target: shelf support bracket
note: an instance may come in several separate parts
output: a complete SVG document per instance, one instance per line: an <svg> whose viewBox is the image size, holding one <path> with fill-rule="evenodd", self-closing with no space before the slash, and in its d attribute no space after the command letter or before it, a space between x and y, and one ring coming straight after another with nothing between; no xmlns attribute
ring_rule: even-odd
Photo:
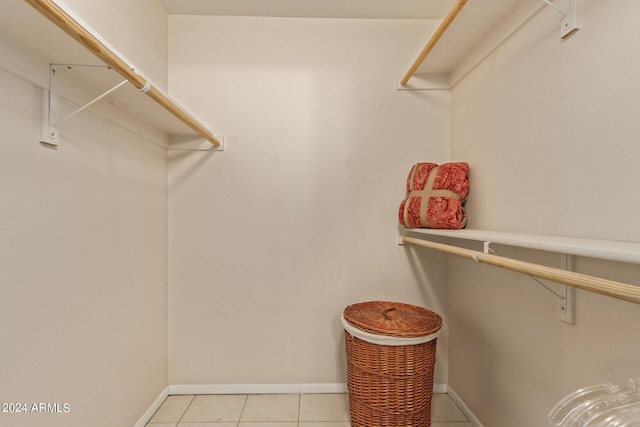
<svg viewBox="0 0 640 427"><path fill-rule="evenodd" d="M578 20L577 0L561 0L562 7L558 7L550 0L544 0L542 1L562 15L561 28L561 38L564 39L575 31L579 29Z"/></svg>
<svg viewBox="0 0 640 427"><path fill-rule="evenodd" d="M48 97L43 95L42 99L40 131L40 142L54 146L58 146L58 128L62 123L108 95L127 83L129 80L125 80L63 117L58 119L57 67L56 64L50 64L50 76L49 92Z"/></svg>
<svg viewBox="0 0 640 427"><path fill-rule="evenodd" d="M56 82L56 75L57 69L54 64L50 66L49 81L49 91L43 88L41 91L41 101L39 135L39 142L53 146L58 146L58 130L56 125L58 110L58 102Z"/></svg>
<svg viewBox="0 0 640 427"><path fill-rule="evenodd" d="M538 283L557 297L557 302L556 313L558 318L567 323L571 324L575 323L574 307L575 303L575 288L570 286L554 283L531 276L528 276ZM566 254L561 254L560 268L566 271L573 271L573 256Z"/></svg>
<svg viewBox="0 0 640 427"><path fill-rule="evenodd" d="M554 295L557 299L556 313L558 318L566 323L575 324L574 306L575 300L575 288L567 285L552 282L529 275L528 276L533 280ZM560 263L560 269L567 271L573 271L573 255L561 254ZM490 247L492 242L488 241L484 241L483 250L483 254L497 254Z"/></svg>
<svg viewBox="0 0 640 427"><path fill-rule="evenodd" d="M573 324L575 323L575 288L567 285L560 285L564 298L559 299L557 302L557 316L566 323ZM574 271L574 256L567 254L561 254L561 263L560 268L566 271Z"/></svg>

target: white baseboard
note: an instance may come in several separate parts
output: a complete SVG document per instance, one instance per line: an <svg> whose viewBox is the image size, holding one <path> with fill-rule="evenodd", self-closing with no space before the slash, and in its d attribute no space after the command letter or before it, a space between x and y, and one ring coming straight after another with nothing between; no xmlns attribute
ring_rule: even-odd
<svg viewBox="0 0 640 427"><path fill-rule="evenodd" d="M169 385L169 395L202 394L280 394L303 393L347 393L347 387L345 383L313 383L309 384L195 384Z"/></svg>
<svg viewBox="0 0 640 427"><path fill-rule="evenodd" d="M446 394L448 391L448 385L446 384L434 384L433 389L433 393L438 394Z"/></svg>
<svg viewBox="0 0 640 427"><path fill-rule="evenodd" d="M304 384L178 384L169 386L169 395L208 394L285 394L308 393L347 393L347 383L306 383ZM447 384L434 384L434 393L448 393L448 388Z"/></svg>
<svg viewBox="0 0 640 427"><path fill-rule="evenodd" d="M451 398L456 404L471 423L473 427L484 427L477 417L474 415L468 407L455 392L451 387L448 387L448 393Z"/></svg>
<svg viewBox="0 0 640 427"><path fill-rule="evenodd" d="M159 395L145 412L134 426L135 427L145 427L148 422L157 410L162 404L165 400L169 394L169 387L166 387Z"/></svg>

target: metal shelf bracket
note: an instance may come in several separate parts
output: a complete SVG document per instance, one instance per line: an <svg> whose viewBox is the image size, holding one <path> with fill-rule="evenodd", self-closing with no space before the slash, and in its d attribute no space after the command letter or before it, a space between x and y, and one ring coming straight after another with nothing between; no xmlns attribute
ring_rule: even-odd
<svg viewBox="0 0 640 427"><path fill-rule="evenodd" d="M39 142L54 146L59 146L59 125L96 102L113 92L128 82L127 79L63 117L58 120L58 113L57 73L59 64L51 64L49 77L50 78L48 95L46 89L42 89L41 98L41 108L39 134ZM69 64L65 66L71 67Z"/></svg>
<svg viewBox="0 0 640 427"><path fill-rule="evenodd" d="M558 318L566 323L575 324L574 306L575 302L575 288L565 285L534 277L529 275L529 277L554 295L557 299L556 313ZM559 268L569 271L573 271L573 256L566 254L560 254L560 264ZM490 247L491 241L484 241L483 251L486 255L491 253L496 254Z"/></svg>
<svg viewBox="0 0 640 427"><path fill-rule="evenodd" d="M579 29L578 16L578 9L577 0L561 0L561 7L556 6L551 0L544 0L542 1L562 15L561 28L561 38L564 39L575 31Z"/></svg>
<svg viewBox="0 0 640 427"><path fill-rule="evenodd" d="M565 285L555 283L542 279L529 276L530 277L552 293L557 297L557 302L556 313L558 318L563 321L570 324L575 324L575 318L574 308L575 302L575 288ZM560 268L569 271L573 271L573 255L560 254Z"/></svg>
<svg viewBox="0 0 640 427"><path fill-rule="evenodd" d="M42 88L41 91L41 98L40 103L41 107L40 111L39 142L53 146L58 146L58 130L56 125L58 110L58 100L56 82L56 74L57 70L55 66L51 64L50 68L49 79L49 90Z"/></svg>

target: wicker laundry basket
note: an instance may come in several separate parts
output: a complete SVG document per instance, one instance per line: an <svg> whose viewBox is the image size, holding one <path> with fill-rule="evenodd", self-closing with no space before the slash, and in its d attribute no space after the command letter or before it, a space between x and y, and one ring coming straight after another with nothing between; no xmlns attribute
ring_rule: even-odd
<svg viewBox="0 0 640 427"><path fill-rule="evenodd" d="M347 380L351 421L351 427L429 427L431 423L431 405L437 336L442 326L442 318L436 313L417 306L392 302L374 301L350 305L343 311L342 320L345 331L347 362Z"/></svg>

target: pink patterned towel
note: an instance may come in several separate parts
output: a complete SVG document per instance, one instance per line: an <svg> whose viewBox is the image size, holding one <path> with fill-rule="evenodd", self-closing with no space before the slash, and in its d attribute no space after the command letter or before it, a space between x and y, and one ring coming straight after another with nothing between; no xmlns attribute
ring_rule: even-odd
<svg viewBox="0 0 640 427"><path fill-rule="evenodd" d="M418 163L412 167L407 179L407 188L408 196L401 202L398 214L400 223L407 228L461 229L465 227L467 218L463 206L469 191L469 164L462 162L440 164L440 166L434 163Z"/></svg>

